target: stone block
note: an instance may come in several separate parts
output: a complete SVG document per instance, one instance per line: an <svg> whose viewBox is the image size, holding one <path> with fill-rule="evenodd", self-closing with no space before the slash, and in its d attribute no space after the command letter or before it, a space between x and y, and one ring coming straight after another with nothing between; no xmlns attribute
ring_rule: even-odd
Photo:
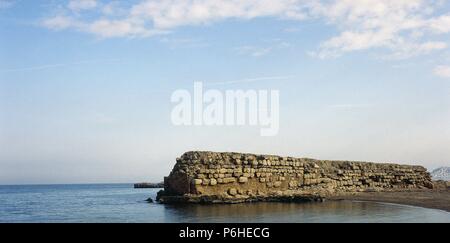
<svg viewBox="0 0 450 243"><path fill-rule="evenodd" d="M192 182L192 184L197 185L201 185L203 181L202 179L194 179Z"/></svg>
<svg viewBox="0 0 450 243"><path fill-rule="evenodd" d="M208 186L210 182L210 180L208 179L203 179L202 184L204 186Z"/></svg>
<svg viewBox="0 0 450 243"><path fill-rule="evenodd" d="M223 182L226 183L231 183L236 182L236 178L232 177L226 177L228 178L223 178Z"/></svg>
<svg viewBox="0 0 450 243"><path fill-rule="evenodd" d="M228 190L228 194L232 196L238 195L237 194L237 189L235 188L229 188Z"/></svg>
<svg viewBox="0 0 450 243"><path fill-rule="evenodd" d="M239 183L244 183L248 182L248 178L246 177L240 177L239 179Z"/></svg>

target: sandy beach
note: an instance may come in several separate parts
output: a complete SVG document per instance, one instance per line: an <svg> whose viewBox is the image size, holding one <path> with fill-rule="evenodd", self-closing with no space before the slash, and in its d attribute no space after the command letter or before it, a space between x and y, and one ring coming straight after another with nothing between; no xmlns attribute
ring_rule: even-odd
<svg viewBox="0 0 450 243"><path fill-rule="evenodd" d="M345 195L335 196L328 198L331 200L354 200L369 201L401 204L429 208L444 210L450 213L450 188L445 190L423 190L401 191L377 192L364 192L352 194Z"/></svg>

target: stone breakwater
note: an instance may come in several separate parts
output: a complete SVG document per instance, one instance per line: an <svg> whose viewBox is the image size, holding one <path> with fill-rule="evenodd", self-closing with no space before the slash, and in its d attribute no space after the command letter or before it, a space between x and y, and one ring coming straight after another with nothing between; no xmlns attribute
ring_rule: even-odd
<svg viewBox="0 0 450 243"><path fill-rule="evenodd" d="M433 188L430 175L424 167L394 164L345 161L328 161L303 158L282 157L278 156L234 153L200 152L196 151L183 154L177 161L170 175L164 178L164 190L159 192L157 200L163 203L190 202L199 203L230 203L254 201L320 201L329 196L337 195L340 193L357 192L403 190Z"/></svg>
<svg viewBox="0 0 450 243"><path fill-rule="evenodd" d="M143 183L135 183L134 186L135 189L148 188L162 188L164 187L164 183L163 182L157 183L141 182Z"/></svg>

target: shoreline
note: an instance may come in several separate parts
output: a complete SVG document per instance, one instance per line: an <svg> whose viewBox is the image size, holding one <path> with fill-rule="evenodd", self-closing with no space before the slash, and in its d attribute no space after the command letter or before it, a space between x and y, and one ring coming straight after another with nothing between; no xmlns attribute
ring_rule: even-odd
<svg viewBox="0 0 450 243"><path fill-rule="evenodd" d="M222 198L215 196L172 196L160 195L164 192L159 192L155 202L166 204L223 204L269 202L307 202L336 201L359 201L381 203L387 203L401 205L441 210L450 213L450 187L440 187L433 189L414 189L400 190L360 192L343 192L332 195L322 195L317 194L303 195L289 195L282 197L271 196L273 197L264 197L258 196L251 198Z"/></svg>
<svg viewBox="0 0 450 243"><path fill-rule="evenodd" d="M426 208L444 210L442 211L450 212L450 190L440 190L439 191L433 190L407 191L397 191L375 192L363 192L352 194L339 195L335 196L327 197L328 200L342 200L363 201L385 203L390 203L404 205L414 206Z"/></svg>

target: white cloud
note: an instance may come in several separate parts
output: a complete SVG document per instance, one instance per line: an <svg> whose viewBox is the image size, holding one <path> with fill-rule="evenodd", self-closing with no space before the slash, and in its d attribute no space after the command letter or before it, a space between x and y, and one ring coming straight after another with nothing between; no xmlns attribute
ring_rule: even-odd
<svg viewBox="0 0 450 243"><path fill-rule="evenodd" d="M326 3L316 3L313 9L314 16L325 19L328 23L336 26L342 31L339 35L331 38L320 45L319 49L315 55L322 58L336 57L348 52L380 48L386 49L391 51L391 57L396 58L406 58L417 55L426 54L432 51L447 48L447 44L442 41L429 41L425 37L429 38L430 34L425 36L425 32L443 33L446 31L442 24L447 19L442 17L436 18L431 17L436 5L436 1L410 0L399 0L395 1L387 0L363 0L357 1L343 0L341 1L333 1Z"/></svg>
<svg viewBox="0 0 450 243"><path fill-rule="evenodd" d="M249 19L260 17L284 17L300 19L304 17L301 13L299 7L299 0L279 0L277 1L269 0L199 0L173 1L169 0L151 1L147 0L132 7L131 11L131 15L147 19L153 22L154 28L161 29L169 29L181 26L190 25L195 25L208 24L230 18Z"/></svg>
<svg viewBox="0 0 450 243"><path fill-rule="evenodd" d="M85 30L92 33L99 35L105 38L115 37L134 36L149 36L158 32L155 30L150 30L141 25L140 23L133 20L134 19L120 20L112 20L102 19L94 22L87 26L85 26Z"/></svg>
<svg viewBox="0 0 450 243"><path fill-rule="evenodd" d="M44 26L54 29L74 28L79 31L91 33L103 38L120 37L145 37L169 33L182 26L208 25L229 19L251 20L255 18L268 17L293 20L300 22L306 19L318 20L337 29L338 34L320 42L316 51L312 52L316 57L325 58L337 57L349 52L378 49L386 51L388 57L398 59L427 54L431 52L447 48L448 44L444 34L450 33L450 14L436 15L437 9L442 9L443 2L439 0L336 0L189 0L182 1L166 0L140 0L126 8L122 7L120 17L113 14L118 12L118 3L110 4L103 4L94 0L71 0L66 9L79 12L49 18L43 22ZM270 47L247 47L248 52L255 56L261 56L271 52ZM83 19L83 11L88 9L97 11L97 18L93 18L91 14Z"/></svg>
<svg viewBox="0 0 450 243"><path fill-rule="evenodd" d="M70 0L68 4L68 8L73 11L77 11L93 9L97 7L98 3L97 4L97 0Z"/></svg>
<svg viewBox="0 0 450 243"><path fill-rule="evenodd" d="M342 33L338 36L332 38L322 43L320 47L320 51L317 53L318 57L323 58L335 57L339 56L343 53L348 52L362 50L384 46L388 44L391 34L387 33L382 33L370 31L364 32L357 32L347 31Z"/></svg>
<svg viewBox="0 0 450 243"><path fill-rule="evenodd" d="M41 24L46 27L53 30L62 30L72 28L84 32L91 33L95 35L103 38L124 37L145 37L167 33L168 31L153 29L148 29L143 25L141 20L137 19L111 20L105 18L93 21L94 22L87 23L70 16L60 15L54 17L43 20Z"/></svg>
<svg viewBox="0 0 450 243"><path fill-rule="evenodd" d="M124 2L116 1L111 1L113 2L109 2L102 5L101 10L102 14L103 14L106 16L116 16L125 15L127 14L127 10L120 5Z"/></svg>
<svg viewBox="0 0 450 243"><path fill-rule="evenodd" d="M445 49L448 47L447 43L440 41L429 41L421 43L417 43L401 41L392 51L392 54L388 56L390 57L388 58L397 59L403 59L415 56L428 54L434 51Z"/></svg>
<svg viewBox="0 0 450 243"><path fill-rule="evenodd" d="M101 5L97 1L91 0L77 1L73 0L65 7L69 10L76 11L98 8L99 19L90 20L84 19L78 13L73 16L77 18L77 24L66 24L67 28L74 27L80 31L89 32L104 38L115 37L139 36L144 37L159 34L167 33L177 27L191 25L202 25L209 24L231 18L242 19L251 19L259 17L273 17L297 19L301 19L306 16L302 13L299 4L300 0L280 0L276 1L270 0L190 0L183 1L163 0L142 0L128 8L126 16L122 18L108 19L110 14L117 10L117 6L107 5L97 8ZM59 17L59 20L67 20L67 16L53 16L50 18L54 21ZM43 25L53 29L54 25L48 25L47 19L43 21Z"/></svg>
<svg viewBox="0 0 450 243"><path fill-rule="evenodd" d="M439 76L437 77L450 78L450 66L446 66L443 65L435 67L433 71L434 75Z"/></svg>
<svg viewBox="0 0 450 243"><path fill-rule="evenodd" d="M61 15L50 18L46 19L43 22L42 20L42 25L50 29L55 30L61 30L73 27L79 28L81 24L75 19L71 17Z"/></svg>
<svg viewBox="0 0 450 243"><path fill-rule="evenodd" d="M436 18L434 18L429 21L429 25L432 30L438 33L449 33L450 31L450 15L446 15Z"/></svg>

